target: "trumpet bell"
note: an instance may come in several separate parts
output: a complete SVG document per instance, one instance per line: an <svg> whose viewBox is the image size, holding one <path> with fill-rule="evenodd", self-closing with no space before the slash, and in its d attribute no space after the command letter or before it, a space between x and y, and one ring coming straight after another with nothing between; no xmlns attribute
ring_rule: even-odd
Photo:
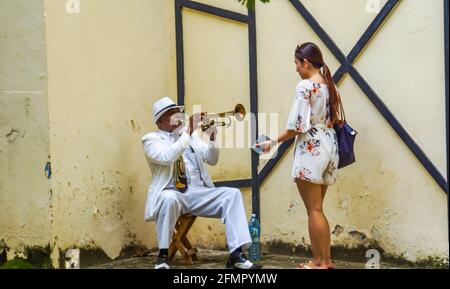
<svg viewBox="0 0 450 289"><path fill-rule="evenodd" d="M234 107L236 108L232 111L224 112L218 114L219 117L224 117L233 116L239 121L245 120L244 119L246 114L246 110L244 106L242 104L238 104Z"/></svg>
<svg viewBox="0 0 450 289"><path fill-rule="evenodd" d="M245 107L241 104L237 104L234 111L235 117L238 121L243 121L245 117L246 113L246 111Z"/></svg>

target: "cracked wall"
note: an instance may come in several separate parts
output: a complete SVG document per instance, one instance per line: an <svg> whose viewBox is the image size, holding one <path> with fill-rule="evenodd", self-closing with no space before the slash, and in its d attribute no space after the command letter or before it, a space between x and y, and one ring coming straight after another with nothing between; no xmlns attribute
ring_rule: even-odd
<svg viewBox="0 0 450 289"><path fill-rule="evenodd" d="M32 247L45 247L50 243L51 229L51 196L49 188L49 181L46 177L44 171L45 165L49 158L49 148L46 61L45 28L43 11L44 7L42 0L31 1L23 0L13 1L1 0L0 5L0 187L0 243L7 247L7 257L10 259L20 255L26 257L26 249Z"/></svg>
<svg viewBox="0 0 450 289"><path fill-rule="evenodd" d="M144 205L151 176L141 145L141 138L145 133L154 129L151 113L152 103L165 94L175 96L172 78L174 74L174 25L171 17L173 8L169 1L161 0L154 1L138 0L125 5L122 0L81 1L80 14L67 14L61 1L47 0L45 4L48 49L49 93L50 133L50 153L52 157L52 187L54 198L54 223L52 234L54 263L60 252L72 248L101 249L109 258L116 259L127 246L133 245L151 248L156 247L154 225L144 222Z"/></svg>

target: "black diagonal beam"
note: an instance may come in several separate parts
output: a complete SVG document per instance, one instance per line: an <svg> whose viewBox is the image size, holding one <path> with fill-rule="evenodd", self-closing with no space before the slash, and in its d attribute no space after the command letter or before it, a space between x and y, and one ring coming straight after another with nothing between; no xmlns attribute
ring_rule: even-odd
<svg viewBox="0 0 450 289"><path fill-rule="evenodd" d="M346 67L351 64L349 62L333 40L319 24L313 16L299 0L289 0L299 13L306 21L311 27L314 31L319 37L326 45L340 63Z"/></svg>
<svg viewBox="0 0 450 289"><path fill-rule="evenodd" d="M448 194L448 183L442 175L422 150L419 146L407 132L387 107L370 86L347 59L332 39L320 25L302 3L298 0L289 0L313 30L324 43L354 80L357 84L394 130L437 183L441 187L444 192Z"/></svg>
<svg viewBox="0 0 450 289"><path fill-rule="evenodd" d="M400 0L389 0L382 9L369 26L353 48L349 54L346 58L351 63L353 63L365 47L370 41ZM261 182L266 178L272 169L273 169L293 143L293 139L282 143L278 149L277 156L274 158L269 160L261 171L259 177ZM334 82L338 83L346 72L344 66L340 66L340 67L337 71L333 77Z"/></svg>
<svg viewBox="0 0 450 289"><path fill-rule="evenodd" d="M380 11L363 34L351 51L347 56L348 61L353 64L354 62L367 45L384 22L400 1L401 0L389 0ZM334 83L339 83L342 78L346 72L344 66L340 66L333 77Z"/></svg>

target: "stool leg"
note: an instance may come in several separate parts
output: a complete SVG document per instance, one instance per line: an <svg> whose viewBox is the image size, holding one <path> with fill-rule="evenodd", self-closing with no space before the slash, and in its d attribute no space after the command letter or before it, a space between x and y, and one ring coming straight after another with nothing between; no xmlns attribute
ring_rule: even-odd
<svg viewBox="0 0 450 289"><path fill-rule="evenodd" d="M172 260L174 257L177 251L177 247L175 243L175 242L172 241L171 243L168 252L169 250L168 256L169 260Z"/></svg>
<svg viewBox="0 0 450 289"><path fill-rule="evenodd" d="M193 248L186 236L196 219L196 216L181 216L177 222L175 228L173 237L169 249L169 260L172 260L178 250L182 254L187 264L192 265L193 261L197 261L198 259L195 248Z"/></svg>
<svg viewBox="0 0 450 289"><path fill-rule="evenodd" d="M182 242L188 250L191 256L193 261L199 261L197 254L197 249L192 247L191 243L190 242L187 237L188 236L185 236Z"/></svg>
<svg viewBox="0 0 450 289"><path fill-rule="evenodd" d="M184 257L185 261L188 265L193 265L193 259L189 253L189 251L184 245L181 241L176 241L176 244L178 249Z"/></svg>

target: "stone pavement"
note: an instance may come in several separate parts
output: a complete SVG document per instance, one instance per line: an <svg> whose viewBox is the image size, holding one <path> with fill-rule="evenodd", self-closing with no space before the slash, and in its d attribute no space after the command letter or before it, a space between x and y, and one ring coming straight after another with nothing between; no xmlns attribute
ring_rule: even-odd
<svg viewBox="0 0 450 289"><path fill-rule="evenodd" d="M184 264L184 260L178 252L176 256L171 268L178 269L223 269L229 252L204 249L198 249L199 253L198 254L200 261L195 262L192 266ZM89 267L87 268L98 269L153 269L157 256L157 252L151 252L150 254L144 257L139 257L116 260L100 265ZM265 269L294 269L300 263L308 262L310 259L299 257L273 254L269 254L263 254L261 262ZM351 262L335 260L336 269L365 269L365 263L357 262ZM382 262L380 267L384 269L407 268L412 268L414 267L403 265L398 265Z"/></svg>

